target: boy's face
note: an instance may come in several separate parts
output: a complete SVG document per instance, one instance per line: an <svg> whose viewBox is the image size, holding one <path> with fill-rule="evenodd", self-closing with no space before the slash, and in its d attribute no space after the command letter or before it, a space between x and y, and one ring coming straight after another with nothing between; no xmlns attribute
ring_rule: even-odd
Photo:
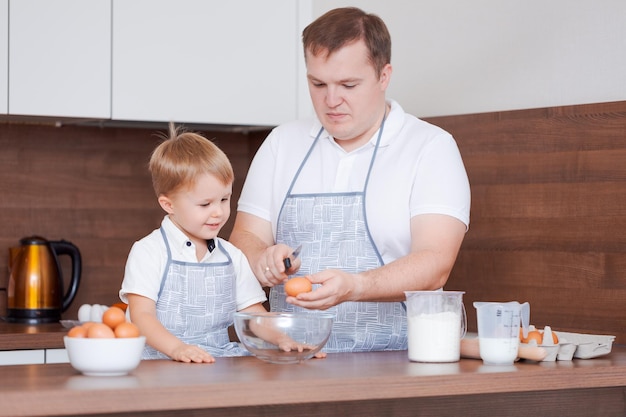
<svg viewBox="0 0 626 417"><path fill-rule="evenodd" d="M232 194L232 183L225 185L213 175L207 174L202 174L196 180L195 184L190 187L184 187L166 196L159 197L159 202L164 210L168 213L170 218L187 236L197 246L206 244L205 240L215 238L230 216L230 202Z"/></svg>

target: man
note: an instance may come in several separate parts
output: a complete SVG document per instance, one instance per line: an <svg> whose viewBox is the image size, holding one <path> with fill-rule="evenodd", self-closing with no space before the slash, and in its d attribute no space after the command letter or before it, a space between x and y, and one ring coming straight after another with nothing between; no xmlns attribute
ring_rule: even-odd
<svg viewBox="0 0 626 417"><path fill-rule="evenodd" d="M270 302L272 311L289 311L302 309L329 310L336 313L333 331L325 348L327 352L407 349L405 290L438 290L446 283L469 223L470 193L468 180L456 143L447 132L405 113L399 104L384 96L392 74L390 37L384 22L378 17L356 8L340 8L328 12L304 29L303 38L308 84L316 118L288 123L274 129L259 149L250 168L239 203L237 216L230 240L245 253L259 282L270 289ZM287 298L283 286L289 275L307 275L316 288L311 292ZM301 243L302 254L287 271L283 262Z"/></svg>

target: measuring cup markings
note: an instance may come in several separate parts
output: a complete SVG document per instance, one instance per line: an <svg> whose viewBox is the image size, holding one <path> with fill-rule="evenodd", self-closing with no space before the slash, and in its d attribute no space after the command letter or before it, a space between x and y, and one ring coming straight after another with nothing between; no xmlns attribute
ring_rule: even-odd
<svg viewBox="0 0 626 417"><path fill-rule="evenodd" d="M480 356L486 364L512 364L517 356L519 341L520 320L524 327L524 331L527 332L530 311L528 302L521 304L517 302L500 303L494 302L475 302L474 305L477 310Z"/></svg>

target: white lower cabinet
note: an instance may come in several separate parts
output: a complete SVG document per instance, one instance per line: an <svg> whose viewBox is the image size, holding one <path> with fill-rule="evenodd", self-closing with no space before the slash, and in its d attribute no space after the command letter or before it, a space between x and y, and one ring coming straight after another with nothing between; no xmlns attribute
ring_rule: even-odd
<svg viewBox="0 0 626 417"><path fill-rule="evenodd" d="M62 348L63 349L46 349L45 356L45 364L60 363L69 363L69 358L66 349Z"/></svg>
<svg viewBox="0 0 626 417"><path fill-rule="evenodd" d="M13 365L36 364L45 364L45 349L38 349L36 350L22 350L0 351L0 365Z"/></svg>
<svg viewBox="0 0 626 417"><path fill-rule="evenodd" d="M70 363L66 349L34 349L32 350L16 350L0 351L0 366L5 365L18 365L39 364Z"/></svg>

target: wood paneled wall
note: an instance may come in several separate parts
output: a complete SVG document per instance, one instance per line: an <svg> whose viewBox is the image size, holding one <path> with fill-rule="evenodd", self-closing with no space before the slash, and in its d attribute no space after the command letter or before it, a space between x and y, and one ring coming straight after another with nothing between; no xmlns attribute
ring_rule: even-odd
<svg viewBox="0 0 626 417"><path fill-rule="evenodd" d="M432 118L426 119L454 134L464 159L472 187L471 225L446 289L464 290L470 331L477 330L473 301L530 301L532 322L538 326L550 325L558 330L618 335L617 343L626 343L626 102L621 102ZM156 130L144 129L0 124L0 289L7 280L7 250L22 237L36 233L52 240L67 239L79 246L83 256L83 278L77 299L65 316L73 319L81 303L115 303L128 251L133 242L157 227L163 215L153 194L146 166L148 158L157 141ZM267 132L245 133L204 132L205 136L214 140L230 157L237 175L233 208L251 158ZM228 238L235 213L221 235Z"/></svg>
<svg viewBox="0 0 626 417"><path fill-rule="evenodd" d="M159 226L164 213L158 205L152 187L147 165L150 154L160 140L158 136L165 129L111 128L22 124L3 123L0 127L0 289L5 289L8 278L8 247L19 245L19 238L38 234L50 240L66 239L80 248L83 263L82 277L77 297L63 317L76 319L78 307L84 303L109 305L120 300L117 295L123 275L126 258L133 242L144 236ZM199 132L217 143L230 158L236 173L231 219L220 235L228 238L233 222L237 199L252 156L267 132L238 133L215 131ZM6 291L0 290L0 315L5 315ZM69 260L61 256L65 275L69 278Z"/></svg>
<svg viewBox="0 0 626 417"><path fill-rule="evenodd" d="M457 140L469 175L472 191L471 224L447 288L467 291L464 297L470 330L476 330L474 301L529 301L531 306L531 322L541 327L549 325L558 330L617 335L617 343L626 343L626 102L609 103L433 118L427 120L451 132Z"/></svg>

